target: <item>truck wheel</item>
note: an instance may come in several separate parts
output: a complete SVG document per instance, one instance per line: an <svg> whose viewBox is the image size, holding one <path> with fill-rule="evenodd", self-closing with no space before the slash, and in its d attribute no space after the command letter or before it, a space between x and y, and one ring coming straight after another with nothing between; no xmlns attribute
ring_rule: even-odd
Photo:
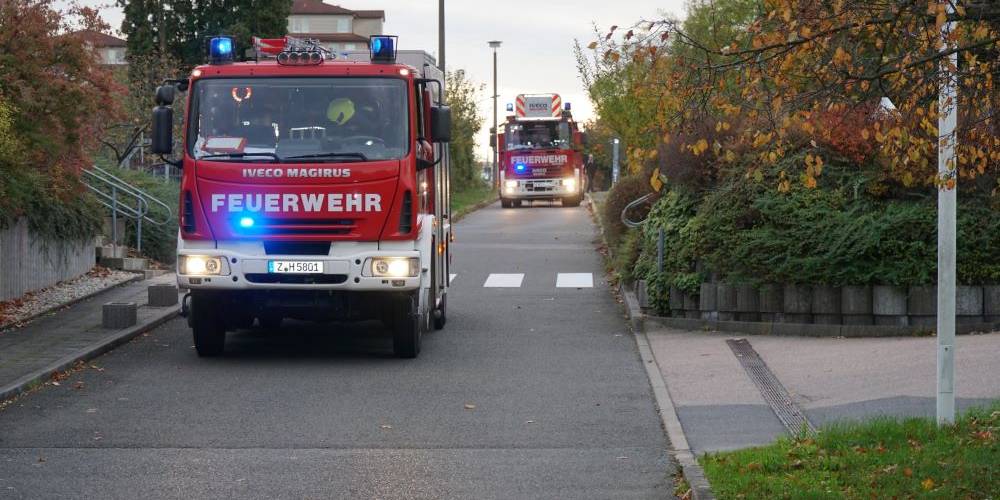
<svg viewBox="0 0 1000 500"><path fill-rule="evenodd" d="M441 298L441 302L440 307L437 308L434 313L434 327L437 331L443 329L446 323L447 319L447 294L443 294Z"/></svg>
<svg viewBox="0 0 1000 500"><path fill-rule="evenodd" d="M416 358L420 351L423 330L427 317L419 311L418 295L414 293L398 298L393 305L393 353L400 358Z"/></svg>
<svg viewBox="0 0 1000 500"><path fill-rule="evenodd" d="M191 323L196 351L199 357L213 357L223 354L225 343L225 322L220 313L219 301L204 295L193 295L191 303Z"/></svg>
<svg viewBox="0 0 1000 500"><path fill-rule="evenodd" d="M581 204L582 196L577 195L579 196L575 196L562 199L562 206L567 207L577 207Z"/></svg>
<svg viewBox="0 0 1000 500"><path fill-rule="evenodd" d="M513 205L512 200L501 198L501 206L506 209L508 208L512 208Z"/></svg>
<svg viewBox="0 0 1000 500"><path fill-rule="evenodd" d="M512 200L512 206L516 208L520 208L522 205L522 201L520 200Z"/></svg>

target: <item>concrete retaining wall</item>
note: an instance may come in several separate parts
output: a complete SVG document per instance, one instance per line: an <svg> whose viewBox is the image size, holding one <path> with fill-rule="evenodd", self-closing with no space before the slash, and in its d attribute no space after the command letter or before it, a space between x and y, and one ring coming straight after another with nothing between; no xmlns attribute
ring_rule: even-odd
<svg viewBox="0 0 1000 500"><path fill-rule="evenodd" d="M897 287L893 286L848 286L768 285L758 288L745 285L738 286L722 283L704 283L700 289L700 296L684 293L675 288L671 289L670 304L671 314L674 319L697 320L700 327L725 323L745 331L752 323L760 326L750 328L771 333L802 330L803 325L810 325L810 331L822 335L892 335L931 332L936 328L936 286ZM959 286L956 293L957 319L962 331L985 331L1000 326L1000 286Z"/></svg>
<svg viewBox="0 0 1000 500"><path fill-rule="evenodd" d="M28 292L47 287L59 282L77 277L89 271L95 264L95 241L44 242L29 231L25 220L21 220L8 228L0 231L0 301L21 297Z"/></svg>

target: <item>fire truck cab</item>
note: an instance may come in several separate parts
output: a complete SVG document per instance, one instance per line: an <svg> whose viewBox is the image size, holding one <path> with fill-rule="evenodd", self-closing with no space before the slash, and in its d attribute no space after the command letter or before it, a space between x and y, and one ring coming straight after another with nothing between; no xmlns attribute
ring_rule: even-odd
<svg viewBox="0 0 1000 500"><path fill-rule="evenodd" d="M584 169L582 149L586 138L572 118L570 103L563 105L559 94L519 94L516 99L516 104L508 104L507 110L514 113L509 115L496 141L499 159L498 163L500 196L502 207L509 208L520 206L522 201L539 199L560 200L564 206L578 206L582 201L587 179Z"/></svg>
<svg viewBox="0 0 1000 500"><path fill-rule="evenodd" d="M234 40L219 36L208 40L209 63L195 68L187 78L169 81L157 90L153 121L153 151L165 156L174 153L172 105L177 91L187 92L180 156L170 162L183 169L180 197L177 274L179 286L188 291L183 304L199 356L222 355L227 331L254 325L275 329L287 318L324 322L380 319L391 330L393 351L399 357L416 357L420 351L422 334L431 327L442 328L446 321L451 232L447 143L450 139L451 113L443 101L443 76L428 54L412 51L397 61L396 36L372 36L369 57L359 60L328 52L316 42L291 38L254 40L254 60L234 62Z"/></svg>

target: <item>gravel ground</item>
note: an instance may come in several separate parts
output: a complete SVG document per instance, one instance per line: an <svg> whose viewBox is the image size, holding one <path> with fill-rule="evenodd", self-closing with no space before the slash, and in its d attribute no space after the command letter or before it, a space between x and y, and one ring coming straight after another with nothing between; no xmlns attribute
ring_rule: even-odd
<svg viewBox="0 0 1000 500"><path fill-rule="evenodd" d="M45 311L56 308L98 291L118 285L136 277L135 273L107 269L97 266L88 273L75 279L61 282L48 288L29 293L20 298L0 303L0 330L18 326L25 320Z"/></svg>

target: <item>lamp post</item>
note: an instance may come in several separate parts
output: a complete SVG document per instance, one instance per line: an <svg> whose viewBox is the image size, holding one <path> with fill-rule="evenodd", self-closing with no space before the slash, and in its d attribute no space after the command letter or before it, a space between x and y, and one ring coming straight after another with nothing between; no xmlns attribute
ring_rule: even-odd
<svg viewBox="0 0 1000 500"><path fill-rule="evenodd" d="M498 97L497 86L497 50L501 45L502 42L498 40L488 41L489 47L493 49L493 119L490 131L492 135L492 160L493 166L492 171L494 187L499 187L498 155L497 154L497 117L498 113L497 108L497 101Z"/></svg>
<svg viewBox="0 0 1000 500"><path fill-rule="evenodd" d="M439 54L439 68L443 74L446 70L445 59L445 0L439 0L439 46L438 50Z"/></svg>

